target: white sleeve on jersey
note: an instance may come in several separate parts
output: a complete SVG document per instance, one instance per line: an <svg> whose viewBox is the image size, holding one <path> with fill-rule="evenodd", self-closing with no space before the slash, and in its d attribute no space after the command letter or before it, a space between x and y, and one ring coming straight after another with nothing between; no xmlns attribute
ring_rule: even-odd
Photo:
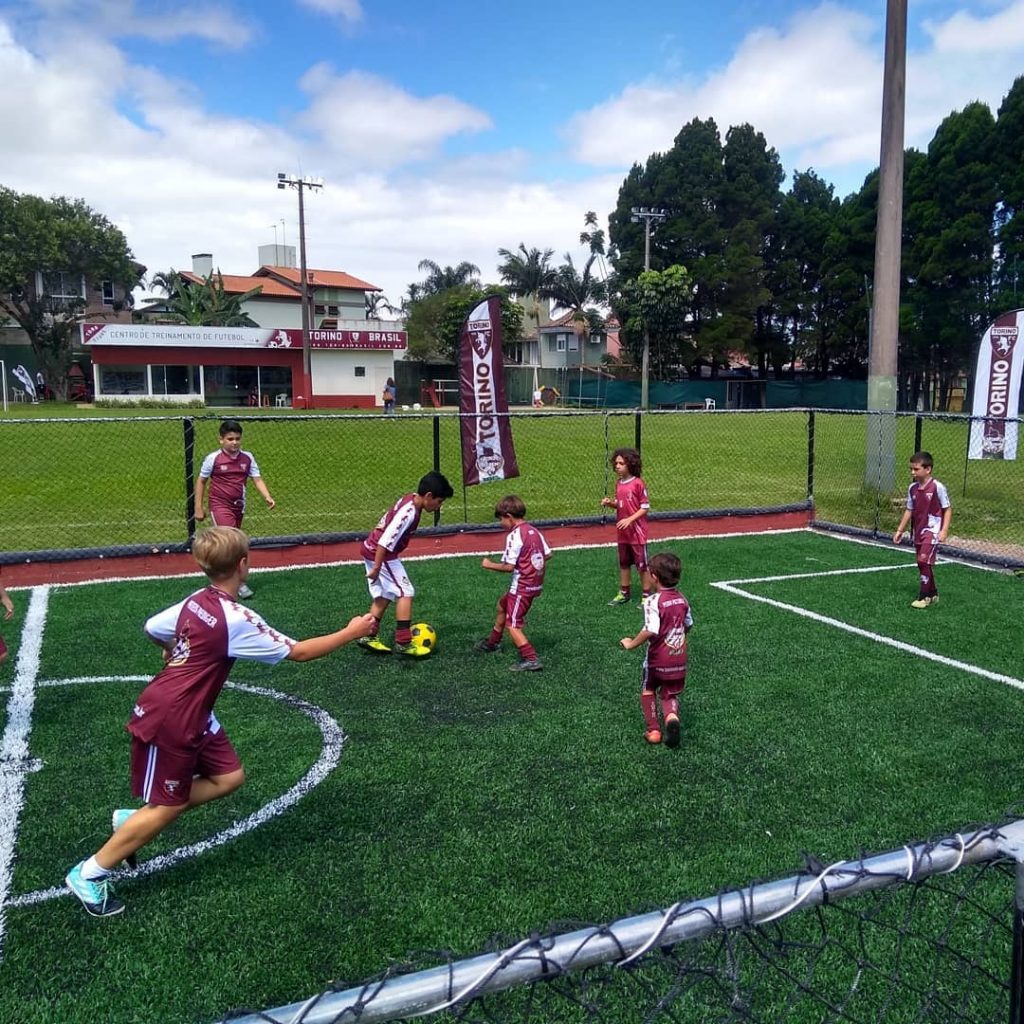
<svg viewBox="0 0 1024 1024"><path fill-rule="evenodd" d="M144 627L145 633L161 644L175 638L178 619L182 609L189 597L154 615L147 620Z"/></svg>
<svg viewBox="0 0 1024 1024"><path fill-rule="evenodd" d="M505 548L501 560L503 564L517 565L518 561L523 545L522 532L518 529L513 529L507 536Z"/></svg>
<svg viewBox="0 0 1024 1024"><path fill-rule="evenodd" d="M644 618L644 630L655 635L659 634L661 625L659 605L657 597L657 594L652 594L645 598L642 603Z"/></svg>
<svg viewBox="0 0 1024 1024"><path fill-rule="evenodd" d="M234 603L223 601L228 637L228 656L258 661L269 664L276 664L287 657L295 643L293 639L272 628L255 612Z"/></svg>
<svg viewBox="0 0 1024 1024"><path fill-rule="evenodd" d="M907 510L913 510L913 483L908 486L906 502L905 506Z"/></svg>
<svg viewBox="0 0 1024 1024"><path fill-rule="evenodd" d="M936 494L939 504L942 509L948 509L951 505L947 489L941 482L936 481Z"/></svg>
<svg viewBox="0 0 1024 1024"><path fill-rule="evenodd" d="M250 477L260 477L261 475L258 465L254 456L251 452L243 452L244 455L248 456L250 463L248 475Z"/></svg>
<svg viewBox="0 0 1024 1024"><path fill-rule="evenodd" d="M377 543L389 551L393 551L404 534L410 527L415 516L415 506L410 502L395 515L382 533Z"/></svg>
<svg viewBox="0 0 1024 1024"><path fill-rule="evenodd" d="M212 452L204 458L199 472L199 476L204 479L209 479L213 473L215 460L218 452Z"/></svg>

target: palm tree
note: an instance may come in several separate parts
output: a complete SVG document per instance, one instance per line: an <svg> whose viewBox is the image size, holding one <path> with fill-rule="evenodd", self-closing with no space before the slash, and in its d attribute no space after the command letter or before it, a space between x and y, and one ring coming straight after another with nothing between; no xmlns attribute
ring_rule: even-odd
<svg viewBox="0 0 1024 1024"><path fill-rule="evenodd" d="M424 259L418 264L418 269L427 275L420 288L420 295L434 294L454 287L458 287L470 284L479 284L480 269L475 265L464 260L454 267L450 266L442 267L432 260Z"/></svg>
<svg viewBox="0 0 1024 1024"><path fill-rule="evenodd" d="M168 314L182 324L193 326L250 327L260 326L243 310L243 304L262 293L262 286L256 287L242 294L226 294L220 269L197 282L184 277L181 273L172 269L167 272L155 273L151 279L151 287L158 287L167 293Z"/></svg>
<svg viewBox="0 0 1024 1024"><path fill-rule="evenodd" d="M586 337L603 326L605 320L596 306L606 301L607 291L605 284L594 275L593 269L598 253L591 253L581 272L575 267L571 254L565 253L565 262L557 270L553 281L548 290L548 294L558 306L572 312L572 320L581 334Z"/></svg>
<svg viewBox="0 0 1024 1024"><path fill-rule="evenodd" d="M519 252L512 252L502 247L497 251L503 262L498 267L500 277L508 287L512 297L527 298L534 300L529 308L524 302L524 308L539 329L540 311L540 300L549 297L549 292L556 278L556 271L550 264L554 249L541 250L535 247L528 250L522 241L519 245Z"/></svg>
<svg viewBox="0 0 1024 1024"><path fill-rule="evenodd" d="M365 293L365 314L367 320L380 320L380 311L385 310L391 315L395 314L397 310L389 301L382 291Z"/></svg>

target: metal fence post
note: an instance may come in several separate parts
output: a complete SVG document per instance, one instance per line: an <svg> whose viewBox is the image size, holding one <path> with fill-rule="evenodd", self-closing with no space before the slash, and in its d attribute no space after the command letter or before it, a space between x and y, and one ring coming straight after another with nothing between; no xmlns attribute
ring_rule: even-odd
<svg viewBox="0 0 1024 1024"><path fill-rule="evenodd" d="M194 422L192 418L186 416L183 420L184 461L184 477L186 500L186 508L185 513L187 538L190 546L195 535L196 525L194 509Z"/></svg>
<svg viewBox="0 0 1024 1024"><path fill-rule="evenodd" d="M433 468L435 472L440 472L440 417L436 412L433 417ZM440 511L435 511L434 516L434 525L437 526L440 522ZM461 419L460 421L460 432L461 430Z"/></svg>
<svg viewBox="0 0 1024 1024"><path fill-rule="evenodd" d="M1015 894L1013 924L1012 956L1010 978L1010 1007L1009 1018L1010 1024L1024 1024L1024 862L1017 860L1015 867Z"/></svg>
<svg viewBox="0 0 1024 1024"><path fill-rule="evenodd" d="M642 413L639 409L635 414L635 447L638 453L642 452Z"/></svg>
<svg viewBox="0 0 1024 1024"><path fill-rule="evenodd" d="M922 451L922 438L923 416L917 415L915 419L915 434L914 451L917 452Z"/></svg>
<svg viewBox="0 0 1024 1024"><path fill-rule="evenodd" d="M814 490L815 448L815 413L813 409L808 411L807 434L807 496L809 500L813 500Z"/></svg>

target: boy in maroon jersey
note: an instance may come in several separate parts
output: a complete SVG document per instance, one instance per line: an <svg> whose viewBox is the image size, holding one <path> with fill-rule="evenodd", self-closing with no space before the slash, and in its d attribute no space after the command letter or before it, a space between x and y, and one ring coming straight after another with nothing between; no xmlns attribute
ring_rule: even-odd
<svg viewBox="0 0 1024 1024"><path fill-rule="evenodd" d="M413 644L411 635L412 605L415 591L399 556L407 546L418 525L422 511L438 512L445 500L453 496L453 489L445 477L434 470L421 478L416 493L401 496L381 517L361 547L371 601L369 613L373 620L371 632L359 642L367 650L380 654L389 654L392 649L378 639L380 622L390 604L394 601L396 618L394 640L397 653L414 657L427 656L431 651Z"/></svg>
<svg viewBox="0 0 1024 1024"><path fill-rule="evenodd" d="M892 541L898 545L902 539L906 526L911 522L920 582L918 597L910 605L916 609L922 609L938 603L939 598L934 578L934 568L939 544L946 540L951 517L951 505L945 485L933 478L933 457L928 451L915 452L910 461L912 482L909 486L905 509Z"/></svg>
<svg viewBox="0 0 1024 1024"><path fill-rule="evenodd" d="M237 603L237 594L248 573L248 537L237 528L216 526L201 533L193 544L193 555L211 580L209 585L146 621L146 635L164 649L165 665L138 697L126 728L132 736L131 767L133 793L146 802L137 810L122 809L114 811L112 837L91 857L76 864L64 881L90 915L102 917L120 913L125 905L110 891L109 874L122 860L131 863L135 853L176 820L186 810L228 795L244 784L245 776L240 760L212 709L237 657L275 664L282 660L307 661L319 658L367 634L372 626L368 616L355 616L342 630L298 642L272 628L259 615Z"/></svg>
<svg viewBox="0 0 1024 1024"><path fill-rule="evenodd" d="M3 621L9 621L13 616L14 612L13 605L5 588L0 584L0 606L4 608ZM8 650L6 644L2 635L0 635L0 663L2 663L8 658Z"/></svg>
<svg viewBox="0 0 1024 1024"><path fill-rule="evenodd" d="M632 448L619 448L613 452L611 464L617 478L615 498L603 497L601 506L616 508L616 528L618 532L618 557L620 572L620 590L608 604L612 606L628 604L631 593L631 566L636 566L644 597L648 596L651 587L647 551L647 517L650 507L646 485L640 476L642 465L639 452Z"/></svg>
<svg viewBox="0 0 1024 1024"><path fill-rule="evenodd" d="M513 671L540 671L543 666L523 630L525 619L533 601L542 591L547 559L551 557L551 550L541 532L535 527L525 521L526 508L522 498L517 495L509 495L498 501L495 510L495 516L509 533L500 563L486 557L482 561L481 568L513 574L508 592L498 601L496 619L490 635L474 645L477 651L492 652L499 650L503 633L507 630L519 653L519 660L509 667Z"/></svg>
<svg viewBox="0 0 1024 1024"><path fill-rule="evenodd" d="M685 688L687 667L687 635L694 622L688 601L676 588L681 575L681 560L672 553L660 553L651 558L650 569L654 592L643 601L644 626L636 636L623 638L619 643L626 651L649 643L642 669L641 704L646 726L645 738L648 743L656 744L663 740L656 707L659 697L665 728L665 745L675 748L680 742L679 697Z"/></svg>
<svg viewBox="0 0 1024 1024"><path fill-rule="evenodd" d="M250 478L270 509L276 506L252 453L241 449L242 425L236 420L225 420L219 425L220 448L204 457L195 486L194 512L196 521L205 519L204 500L206 485L209 480L209 514L214 525L241 528L246 504L246 487ZM252 598L252 590L244 583L238 594L244 599Z"/></svg>

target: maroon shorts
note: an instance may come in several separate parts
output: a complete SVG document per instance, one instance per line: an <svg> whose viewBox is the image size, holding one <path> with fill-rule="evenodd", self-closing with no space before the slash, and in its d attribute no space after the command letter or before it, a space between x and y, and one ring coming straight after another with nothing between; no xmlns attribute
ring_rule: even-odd
<svg viewBox="0 0 1024 1024"><path fill-rule="evenodd" d="M645 661L642 672L642 691L659 691L662 697L677 696L684 692L686 681L685 670L680 678L677 670L671 670L671 677L666 677L658 669L650 667Z"/></svg>
<svg viewBox="0 0 1024 1024"><path fill-rule="evenodd" d="M929 565L934 565L936 561L939 547L938 535L927 530L921 534L915 543L916 557L918 564Z"/></svg>
<svg viewBox="0 0 1024 1024"><path fill-rule="evenodd" d="M4 639L2 635L0 635L0 658L3 658L6 654L8 649Z"/></svg>
<svg viewBox="0 0 1024 1024"><path fill-rule="evenodd" d="M526 595L507 593L498 601L498 605L506 614L506 627L522 629L528 612L537 594Z"/></svg>
<svg viewBox="0 0 1024 1024"><path fill-rule="evenodd" d="M229 505L211 504L209 508L210 517L214 525L241 528L245 508L234 507Z"/></svg>
<svg viewBox="0 0 1024 1024"><path fill-rule="evenodd" d="M634 544L619 542L617 546L619 563L620 568L625 569L635 565L639 573L647 571L648 565L647 542Z"/></svg>
<svg viewBox="0 0 1024 1024"><path fill-rule="evenodd" d="M216 733L205 733L198 747L185 750L164 748L132 738L131 761L132 792L148 804L166 806L179 806L189 801L194 776L210 777L223 776L239 770L242 766L237 754L223 729L219 728Z"/></svg>

